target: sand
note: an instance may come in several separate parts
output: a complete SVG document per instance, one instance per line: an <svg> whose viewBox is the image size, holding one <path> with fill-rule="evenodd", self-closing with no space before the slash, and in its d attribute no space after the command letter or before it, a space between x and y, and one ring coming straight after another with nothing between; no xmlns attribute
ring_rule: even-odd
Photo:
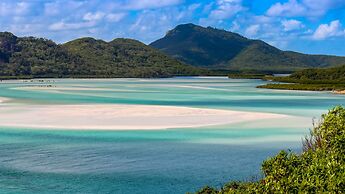
<svg viewBox="0 0 345 194"><path fill-rule="evenodd" d="M8 98L0 97L0 104L6 102L10 100Z"/></svg>
<svg viewBox="0 0 345 194"><path fill-rule="evenodd" d="M225 110L196 108L167 106L135 105L103 104L67 105L13 105L9 104L0 108L0 126L5 127L12 127L46 129L60 129L83 130L153 130L175 128L188 128L221 125L264 119L271 119L288 117L284 115L265 113L235 111Z"/></svg>
<svg viewBox="0 0 345 194"><path fill-rule="evenodd" d="M335 94L345 94L345 90L341 90L343 91L334 91Z"/></svg>
<svg viewBox="0 0 345 194"><path fill-rule="evenodd" d="M104 91L121 92L134 92L137 90L122 89L118 89L100 88L82 87L63 87L49 86L44 85L40 86L30 86L13 88L11 88L15 90L34 91Z"/></svg>

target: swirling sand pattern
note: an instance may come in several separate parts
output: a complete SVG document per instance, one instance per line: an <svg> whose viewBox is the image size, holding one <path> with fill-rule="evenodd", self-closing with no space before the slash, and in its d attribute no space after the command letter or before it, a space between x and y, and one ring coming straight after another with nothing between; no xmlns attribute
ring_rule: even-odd
<svg viewBox="0 0 345 194"><path fill-rule="evenodd" d="M32 107L48 107L52 115L47 114L52 121L59 116L52 112L71 107L93 107L97 113L105 107L111 112L109 107L143 105L147 108L164 106L181 110L202 110L237 111L251 113L287 115L283 117L260 119L235 123L216 123L220 125L185 128L145 130L84 130L32 129L36 126L26 127L0 127L0 193L151 193L183 193L196 190L205 185L219 186L230 180L247 180L254 176L260 176L260 164L264 159L282 149L300 150L301 138L308 133L313 117L317 117L332 106L345 104L345 97L326 92L275 91L255 88L255 86L266 83L259 80L234 80L218 77L188 77L180 78L147 80L143 79L115 79L75 80L71 79L34 81L3 81L0 85L0 94L1 98L0 109L2 116L21 115L14 123L24 123L30 111L38 111ZM64 117L60 122L60 128L69 123ZM88 114L82 109L78 109L79 114ZM6 123L5 117L0 117L1 123ZM160 116L157 109L151 109ZM27 112L23 115L23 107ZM128 117L128 113L121 113ZM39 120L42 115L34 119Z"/></svg>

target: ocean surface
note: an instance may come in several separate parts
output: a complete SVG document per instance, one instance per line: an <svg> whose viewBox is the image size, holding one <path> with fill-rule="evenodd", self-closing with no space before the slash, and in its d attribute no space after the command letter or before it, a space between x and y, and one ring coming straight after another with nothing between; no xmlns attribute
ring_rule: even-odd
<svg viewBox="0 0 345 194"><path fill-rule="evenodd" d="M184 193L195 191L206 185L218 187L231 180L239 180L243 181L254 180L262 176L260 169L262 161L282 150L301 151L301 141L312 126L313 119L317 121L321 114L336 105L345 105L345 96L324 92L287 91L260 89L255 87L266 82L259 80L235 80L222 77L181 77L165 79L62 79L38 81L0 81L0 97L10 98L12 105L20 106L24 104L127 104L164 105L235 110L287 114L289 118L240 123L228 125L197 128L139 131L91 131L43 130L23 128L12 128L0 127L0 193L26 193L30 194L45 193L49 194L62 193ZM53 90L30 90L30 86L52 86Z"/></svg>

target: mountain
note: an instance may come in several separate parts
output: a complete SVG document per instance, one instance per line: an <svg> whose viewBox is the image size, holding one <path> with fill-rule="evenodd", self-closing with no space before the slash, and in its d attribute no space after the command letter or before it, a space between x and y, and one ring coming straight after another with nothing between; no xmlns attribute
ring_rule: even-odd
<svg viewBox="0 0 345 194"><path fill-rule="evenodd" d="M308 55L300 53L288 51L283 51L268 44L260 40L252 40L235 33L209 27L206 28L192 24L183 24L169 31L166 36L150 44L150 45L175 58L182 62L190 64L194 66L205 67L212 69L223 69L241 71L270 72L289 72L301 69L316 67L327 67L345 64L345 57L330 56L324 55Z"/></svg>
<svg viewBox="0 0 345 194"><path fill-rule="evenodd" d="M106 42L101 40L96 40L92 38L82 38L61 45L57 44L50 40L32 37L25 37L21 38L7 32L4 32L0 34L0 75L2 78L35 77L129 77L170 77L176 75L199 75L208 71L187 65L167 56L159 51L140 42L135 40L125 39L116 39L110 42Z"/></svg>
<svg viewBox="0 0 345 194"><path fill-rule="evenodd" d="M84 73L81 65L81 59L69 53L65 49L51 41L46 39L30 37L19 38L10 33L6 32L4 33L0 33L0 76L4 77L9 76L20 76L51 77L78 74Z"/></svg>

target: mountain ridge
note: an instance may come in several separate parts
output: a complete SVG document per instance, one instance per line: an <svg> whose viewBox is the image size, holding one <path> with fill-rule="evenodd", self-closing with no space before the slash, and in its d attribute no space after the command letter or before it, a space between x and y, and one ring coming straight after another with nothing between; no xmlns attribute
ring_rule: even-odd
<svg viewBox="0 0 345 194"><path fill-rule="evenodd" d="M203 27L189 23L190 24L182 24L169 31L164 37L153 42L149 45L160 50L168 55L181 61L195 66L204 67L212 69L222 69L242 71L261 71L284 72L290 72L305 68L316 67L328 67L345 64L345 57L341 57L328 55L317 55L305 54L292 51L283 51L261 40L257 40L249 39L239 34L223 30L210 27Z"/></svg>
<svg viewBox="0 0 345 194"><path fill-rule="evenodd" d="M170 77L178 75L200 75L208 72L202 69L184 64L166 55L160 51L146 45L136 40L128 39L115 39L109 42L89 37L81 38L62 44L57 44L49 39L30 37L18 37L8 32L0 32L0 78L14 78L22 77L26 78L51 77L95 77L99 78L126 77Z"/></svg>

